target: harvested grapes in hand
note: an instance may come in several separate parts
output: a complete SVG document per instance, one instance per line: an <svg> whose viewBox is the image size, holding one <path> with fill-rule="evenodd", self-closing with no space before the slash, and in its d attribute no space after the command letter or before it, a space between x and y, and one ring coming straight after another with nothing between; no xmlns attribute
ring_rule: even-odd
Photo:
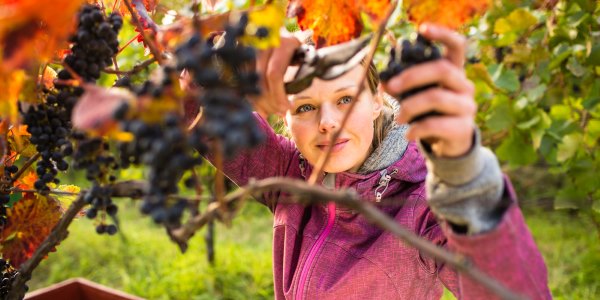
<svg viewBox="0 0 600 300"><path fill-rule="evenodd" d="M401 44L391 49L390 53L390 57L387 68L380 73L380 79L384 82L401 73L411 67L419 64L428 62L442 58L441 57L439 49L430 41L421 35L419 34L414 42L407 39L402 40ZM432 87L437 86L434 84L430 84L406 91L395 97L401 102L405 99L425 90ZM409 121L408 123L417 122L427 117L432 116L439 115L438 112L433 111L418 116Z"/></svg>

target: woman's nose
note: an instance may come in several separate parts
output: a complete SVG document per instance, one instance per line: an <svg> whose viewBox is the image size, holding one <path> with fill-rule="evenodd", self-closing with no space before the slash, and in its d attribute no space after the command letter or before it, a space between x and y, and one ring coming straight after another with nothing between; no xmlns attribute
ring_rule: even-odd
<svg viewBox="0 0 600 300"><path fill-rule="evenodd" d="M335 110L335 108L330 107L326 105L322 105L320 112L320 116L319 131L323 133L330 132L339 129L339 112Z"/></svg>

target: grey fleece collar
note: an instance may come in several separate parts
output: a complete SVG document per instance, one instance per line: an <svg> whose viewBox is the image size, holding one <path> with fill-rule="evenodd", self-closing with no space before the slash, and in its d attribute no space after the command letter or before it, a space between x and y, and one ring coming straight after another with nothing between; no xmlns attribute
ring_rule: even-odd
<svg viewBox="0 0 600 300"><path fill-rule="evenodd" d="M408 124L397 124L395 121L395 117L399 110L399 104L393 99L388 100L392 105L393 109L387 108L383 110L384 116L384 126L386 126L387 132L383 140L380 144L370 155L365 161L358 171L358 173L363 174L383 169L391 165L402 157L408 146L409 142L406 138L405 134L408 128Z"/></svg>

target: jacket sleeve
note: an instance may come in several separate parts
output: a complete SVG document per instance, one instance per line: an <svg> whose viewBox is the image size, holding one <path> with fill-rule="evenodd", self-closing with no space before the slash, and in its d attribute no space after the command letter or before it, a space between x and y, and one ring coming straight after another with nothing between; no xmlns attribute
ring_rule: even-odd
<svg viewBox="0 0 600 300"><path fill-rule="evenodd" d="M254 117L259 127L265 136L264 142L255 148L240 151L237 155L224 161L223 168L224 174L239 186L246 185L251 178L259 180L264 178L288 175L293 166L292 161L298 161L293 157L297 156L294 144L287 138L276 134L265 119L255 112ZM277 196L275 193L268 193L256 200L268 206L273 210ZM205 156L211 163L215 164L215 159L214 154L210 153Z"/></svg>
<svg viewBox="0 0 600 300"><path fill-rule="evenodd" d="M502 197L502 201L507 203L508 207L501 217L500 222L492 229L483 233L472 235L457 233L446 221L435 225L437 221L433 213L426 208L423 212L423 223L431 226L420 226L429 230L419 233L437 244L446 248L455 253L466 256L475 267L502 284L507 288L530 299L552 299L547 282L547 270L542 257L525 222L517 203L515 194L508 178L504 175L504 191ZM450 267L427 258L420 258L428 261L426 265L433 266L437 269L438 278L458 299L501 299L476 281L464 274L456 271Z"/></svg>

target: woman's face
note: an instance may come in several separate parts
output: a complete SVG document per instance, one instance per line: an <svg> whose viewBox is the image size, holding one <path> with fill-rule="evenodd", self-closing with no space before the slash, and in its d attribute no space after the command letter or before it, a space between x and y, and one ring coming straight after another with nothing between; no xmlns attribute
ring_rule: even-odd
<svg viewBox="0 0 600 300"><path fill-rule="evenodd" d="M335 173L346 171L357 171L369 154L373 136L373 121L380 115L382 108L382 98L374 96L368 88L364 89L358 99L353 99L358 89L358 82L364 71L363 65L359 65L353 69L337 79L327 81L315 79L310 87L298 94L289 96L291 103L291 109L287 112L285 120L290 133L299 150L309 163L315 165L321 155L325 153L329 147L332 147L331 155L327 163L324 167L324 172ZM330 144L332 135L339 129L344 115L349 109L353 101L357 102L343 130L335 142ZM286 75L286 82L296 72L290 68Z"/></svg>

